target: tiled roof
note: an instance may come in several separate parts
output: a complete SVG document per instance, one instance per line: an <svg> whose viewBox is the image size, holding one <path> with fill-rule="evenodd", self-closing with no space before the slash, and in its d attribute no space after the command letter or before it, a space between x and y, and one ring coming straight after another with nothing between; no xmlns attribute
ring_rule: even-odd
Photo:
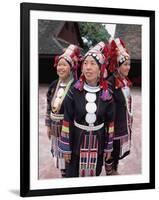
<svg viewBox="0 0 159 200"><path fill-rule="evenodd" d="M38 23L38 48L39 54L52 54L57 55L62 53L64 48L66 48L70 43L70 42L65 40L59 36L60 32L62 31L64 27L66 22L64 21L45 20L39 20ZM82 41L78 28L78 23L74 23L74 28L76 29L75 33L80 43ZM71 21L70 23L72 23Z"/></svg>
<svg viewBox="0 0 159 200"><path fill-rule="evenodd" d="M120 37L124 42L130 53L132 59L141 60L141 25L135 25L121 24L117 24L116 27L115 37Z"/></svg>
<svg viewBox="0 0 159 200"><path fill-rule="evenodd" d="M56 36L63 26L64 24L64 22L55 21L47 20L39 20L38 23L38 37L39 44L38 48L39 50L39 54L61 54L62 52L63 47L58 41L56 37Z"/></svg>

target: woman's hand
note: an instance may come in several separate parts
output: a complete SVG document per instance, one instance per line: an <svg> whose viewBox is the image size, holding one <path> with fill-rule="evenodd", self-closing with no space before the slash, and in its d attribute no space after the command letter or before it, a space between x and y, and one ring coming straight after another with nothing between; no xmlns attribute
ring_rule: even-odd
<svg viewBox="0 0 159 200"><path fill-rule="evenodd" d="M63 156L65 160L65 162L69 163L71 159L71 154L64 154Z"/></svg>
<svg viewBox="0 0 159 200"><path fill-rule="evenodd" d="M108 152L104 153L105 160L108 161L111 157L111 152Z"/></svg>

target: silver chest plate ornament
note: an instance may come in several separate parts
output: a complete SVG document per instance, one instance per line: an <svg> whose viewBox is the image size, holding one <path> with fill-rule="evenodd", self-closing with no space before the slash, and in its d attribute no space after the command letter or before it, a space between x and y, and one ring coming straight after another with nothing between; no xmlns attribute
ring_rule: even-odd
<svg viewBox="0 0 159 200"><path fill-rule="evenodd" d="M95 102L96 100L96 94L92 93L90 93L88 92L85 97L88 102Z"/></svg>
<svg viewBox="0 0 159 200"><path fill-rule="evenodd" d="M86 111L89 113L95 113L97 109L97 107L95 103L90 102L86 104Z"/></svg>
<svg viewBox="0 0 159 200"><path fill-rule="evenodd" d="M127 85L127 81L125 80L123 80L125 84L125 87L122 88L124 94L126 98L130 97L130 89Z"/></svg>
<svg viewBox="0 0 159 200"><path fill-rule="evenodd" d="M56 112L58 107L59 107L60 102L61 104L61 99L63 95L65 90L63 89L65 88L59 88L59 90L57 92L56 97L53 103L53 112Z"/></svg>
<svg viewBox="0 0 159 200"><path fill-rule="evenodd" d="M125 95L126 99L127 98L130 96L130 88L126 86L123 88L123 91Z"/></svg>
<svg viewBox="0 0 159 200"><path fill-rule="evenodd" d="M65 88L60 88L57 93L57 97L60 98L62 97L65 90L63 89Z"/></svg>
<svg viewBox="0 0 159 200"><path fill-rule="evenodd" d="M94 92L88 91L85 96L86 102L87 100L86 107L85 106L86 110L87 113L85 117L86 122L90 125L93 125L95 123L96 119L97 118L95 113L97 110L97 106L95 102L97 97L96 98L96 93Z"/></svg>
<svg viewBox="0 0 159 200"><path fill-rule="evenodd" d="M85 117L86 122L89 124L93 124L96 120L96 115L93 113L87 113Z"/></svg>
<svg viewBox="0 0 159 200"><path fill-rule="evenodd" d="M53 108L57 108L59 104L61 99L60 98L56 98L53 105Z"/></svg>

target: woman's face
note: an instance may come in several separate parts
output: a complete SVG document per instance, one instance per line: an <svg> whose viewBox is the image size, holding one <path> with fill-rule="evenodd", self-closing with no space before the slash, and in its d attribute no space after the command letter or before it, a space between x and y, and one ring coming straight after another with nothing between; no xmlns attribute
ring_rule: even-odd
<svg viewBox="0 0 159 200"><path fill-rule="evenodd" d="M126 77L126 75L127 77L130 69L130 60L127 60L121 65L120 66L118 69L118 70L121 75Z"/></svg>
<svg viewBox="0 0 159 200"><path fill-rule="evenodd" d="M70 75L70 66L68 62L63 58L61 58L58 63L57 66L57 73L60 79L64 80L68 78Z"/></svg>
<svg viewBox="0 0 159 200"><path fill-rule="evenodd" d="M91 84L96 84L99 76L100 76L100 70L99 66L92 56L87 56L83 63L83 67L82 71L85 77L87 82Z"/></svg>

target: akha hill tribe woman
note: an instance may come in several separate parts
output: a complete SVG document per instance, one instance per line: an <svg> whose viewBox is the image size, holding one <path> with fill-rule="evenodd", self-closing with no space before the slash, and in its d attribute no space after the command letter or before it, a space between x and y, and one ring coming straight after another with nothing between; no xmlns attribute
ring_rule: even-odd
<svg viewBox="0 0 159 200"><path fill-rule="evenodd" d="M84 57L82 65L82 74L79 80L69 90L65 99L64 106L65 107L63 125L60 139L59 140L59 147L61 152L64 156L69 165L67 173L67 177L99 176L102 170L103 160L106 156L108 160L113 149L114 119L114 105L112 97L109 92L107 82L103 80L103 75L105 70L105 66L106 58L103 52L105 48L105 44L103 42L99 42L95 47L88 51Z"/></svg>
<svg viewBox="0 0 159 200"><path fill-rule="evenodd" d="M64 105L63 103L67 93L69 89L73 83L76 70L77 70L80 53L79 48L76 46L71 44L68 47L62 55L56 58L55 63L56 68L57 66L57 73L59 77L58 80L53 81L49 87L47 94L47 109L46 118L45 122L47 127L47 133L50 140L51 138L51 151L54 159L54 163L56 167L60 169L63 177L65 177L65 171L67 167L67 163L65 163L65 161L63 157L63 154L58 151L58 139L61 135L62 121L63 121L64 113Z"/></svg>
<svg viewBox="0 0 159 200"><path fill-rule="evenodd" d="M114 99L115 105L115 109L114 132L114 138L113 147L112 158L107 161L105 166L107 175L117 175L118 173L118 168L119 160L124 158L125 157L130 153L131 142L132 124L133 120L132 109L133 111L132 104L132 98L131 94L130 89L132 85L129 79L128 80L128 75L130 68L130 56L127 51L125 45L121 39L117 38L113 40L112 40L109 46L109 65L108 70L113 74L107 79L109 86L110 90L112 91L112 95Z"/></svg>

